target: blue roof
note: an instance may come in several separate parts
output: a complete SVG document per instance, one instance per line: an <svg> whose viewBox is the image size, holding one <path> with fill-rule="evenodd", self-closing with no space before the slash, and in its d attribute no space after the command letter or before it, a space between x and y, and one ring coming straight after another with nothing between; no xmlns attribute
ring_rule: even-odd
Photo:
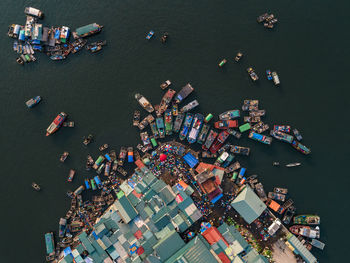
<svg viewBox="0 0 350 263"><path fill-rule="evenodd" d="M190 153L188 153L184 156L183 157L183 158L188 165L192 168L196 166L198 164L198 160Z"/></svg>

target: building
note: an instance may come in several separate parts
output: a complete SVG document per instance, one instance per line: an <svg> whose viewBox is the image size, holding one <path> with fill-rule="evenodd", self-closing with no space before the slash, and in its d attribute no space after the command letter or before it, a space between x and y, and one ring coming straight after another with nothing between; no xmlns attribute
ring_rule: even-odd
<svg viewBox="0 0 350 263"><path fill-rule="evenodd" d="M308 250L306 248L292 233L288 233L286 243L291 250L297 255L300 255L306 263L317 263L317 260L315 256Z"/></svg>

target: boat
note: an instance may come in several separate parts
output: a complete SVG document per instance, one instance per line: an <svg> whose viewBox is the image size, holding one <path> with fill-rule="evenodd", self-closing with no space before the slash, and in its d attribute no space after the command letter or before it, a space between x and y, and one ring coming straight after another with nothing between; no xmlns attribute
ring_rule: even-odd
<svg viewBox="0 0 350 263"><path fill-rule="evenodd" d="M145 97L138 93L136 95L135 93L135 98L144 109L150 113L152 113L154 110L153 106L151 104Z"/></svg>
<svg viewBox="0 0 350 263"><path fill-rule="evenodd" d="M25 7L24 13L29 16L32 16L40 19L43 18L44 15L43 12L38 9L31 7Z"/></svg>
<svg viewBox="0 0 350 263"><path fill-rule="evenodd" d="M91 134L90 134L86 137L84 137L83 142L84 145L86 146L91 143L93 139L93 135Z"/></svg>
<svg viewBox="0 0 350 263"><path fill-rule="evenodd" d="M123 165L127 154L127 150L125 146L124 148L123 145L120 150L119 156L118 165L121 166Z"/></svg>
<svg viewBox="0 0 350 263"><path fill-rule="evenodd" d="M108 144L104 144L99 147L99 151L101 151L101 152L107 149L109 146Z"/></svg>
<svg viewBox="0 0 350 263"><path fill-rule="evenodd" d="M228 167L227 167L225 171L227 172L225 173L230 173L235 171L236 170L240 169L241 167L240 163L237 161L236 162L232 164Z"/></svg>
<svg viewBox="0 0 350 263"><path fill-rule="evenodd" d="M270 198L274 200L284 202L285 200L285 195L283 194L273 192L269 192L268 194L268 198Z"/></svg>
<svg viewBox="0 0 350 263"><path fill-rule="evenodd" d="M273 190L275 193L287 194L288 193L288 189L286 188L275 187Z"/></svg>
<svg viewBox="0 0 350 263"><path fill-rule="evenodd" d="M153 147L157 147L158 145L158 144L155 138L153 137L151 137L150 140Z"/></svg>
<svg viewBox="0 0 350 263"><path fill-rule="evenodd" d="M46 259L48 261L52 261L54 259L55 255L55 246L54 237L52 232L49 232L45 234L46 253L47 254Z"/></svg>
<svg viewBox="0 0 350 263"><path fill-rule="evenodd" d="M261 117L259 116L251 117L253 116L244 116L244 122L255 123L257 123L261 121Z"/></svg>
<svg viewBox="0 0 350 263"><path fill-rule="evenodd" d="M157 138L159 137L159 133L157 127L156 122L152 122L150 125L151 129L152 132L154 137Z"/></svg>
<svg viewBox="0 0 350 263"><path fill-rule="evenodd" d="M316 215L311 215L305 214L307 215L298 215L293 218L293 222L294 224L305 225L319 225L320 223L320 217Z"/></svg>
<svg viewBox="0 0 350 263"><path fill-rule="evenodd" d="M73 42L70 44L72 45L71 52L73 54L77 53L79 51L86 45L87 41L87 40L80 38L77 39Z"/></svg>
<svg viewBox="0 0 350 263"><path fill-rule="evenodd" d="M273 79L272 75L271 70L267 69L266 71L267 79L269 80L273 80Z"/></svg>
<svg viewBox="0 0 350 263"><path fill-rule="evenodd" d="M177 133L179 132L185 116L185 114L181 113L179 113L176 117L175 122L174 120L173 130L176 134Z"/></svg>
<svg viewBox="0 0 350 263"><path fill-rule="evenodd" d="M64 55L60 54L58 54L50 56L50 59L55 61L64 60L66 57Z"/></svg>
<svg viewBox="0 0 350 263"><path fill-rule="evenodd" d="M302 137L300 133L297 129L293 129L293 131L292 129L293 133L298 141L301 141L302 139Z"/></svg>
<svg viewBox="0 0 350 263"><path fill-rule="evenodd" d="M140 121L140 112L139 110L135 110L134 112L133 119L133 126L138 126L138 125Z"/></svg>
<svg viewBox="0 0 350 263"><path fill-rule="evenodd" d="M294 140L291 145L297 150L302 153L307 155L308 154L312 153L311 152L311 150L299 142L295 140Z"/></svg>
<svg viewBox="0 0 350 263"><path fill-rule="evenodd" d="M74 29L76 30L72 33L74 38L75 39L82 38L93 35L99 33L103 29L103 25L100 25L96 23L92 23L87 25Z"/></svg>
<svg viewBox="0 0 350 263"><path fill-rule="evenodd" d="M41 190L40 186L36 183L34 182L33 181L31 185L34 190L39 191Z"/></svg>
<svg viewBox="0 0 350 263"><path fill-rule="evenodd" d="M282 219L283 223L286 225L290 224L292 218L296 211L295 207L294 206L290 206L286 211Z"/></svg>
<svg viewBox="0 0 350 263"><path fill-rule="evenodd" d="M273 81L275 85L279 85L280 83L280 81L277 73L276 72L272 72L272 75Z"/></svg>
<svg viewBox="0 0 350 263"><path fill-rule="evenodd" d="M177 116L179 114L178 109L178 104L174 103L173 102L172 109L172 114L173 116Z"/></svg>
<svg viewBox="0 0 350 263"><path fill-rule="evenodd" d="M63 112L61 112L54 120L49 126L46 131L46 136L48 136L54 133L59 129L66 118L67 116L67 114Z"/></svg>
<svg viewBox="0 0 350 263"><path fill-rule="evenodd" d="M91 189L90 183L89 179L84 179L85 187L87 190L90 189Z"/></svg>
<svg viewBox="0 0 350 263"><path fill-rule="evenodd" d="M141 131L142 130L146 127L155 120L154 119L154 118L152 114L150 114L144 118L138 125L138 127Z"/></svg>
<svg viewBox="0 0 350 263"><path fill-rule="evenodd" d="M242 109L243 111L247 111L258 110L259 102L259 100L244 100L244 104L242 105Z"/></svg>
<svg viewBox="0 0 350 263"><path fill-rule="evenodd" d="M194 88L192 87L190 83L189 83L185 85L178 93L175 98L175 102L178 103L179 103L186 98L193 92Z"/></svg>
<svg viewBox="0 0 350 263"><path fill-rule="evenodd" d="M96 190L97 188L95 182L95 180L94 179L90 179L91 186L92 190Z"/></svg>
<svg viewBox="0 0 350 263"><path fill-rule="evenodd" d="M64 237L66 230L67 223L67 219L63 218L60 218L59 223L59 237L62 238Z"/></svg>
<svg viewBox="0 0 350 263"><path fill-rule="evenodd" d="M127 151L128 149L128 162L131 163L129 162L134 162L134 156L133 147L128 147Z"/></svg>
<svg viewBox="0 0 350 263"><path fill-rule="evenodd" d="M288 199L286 202L285 201L281 207L280 205L280 208L276 211L280 214L283 214L286 210L294 204L294 201L292 199Z"/></svg>
<svg viewBox="0 0 350 263"><path fill-rule="evenodd" d="M312 239L311 241L311 245L322 250L324 249L325 245L324 243L316 239Z"/></svg>
<svg viewBox="0 0 350 263"><path fill-rule="evenodd" d="M97 45L93 46L90 48L89 49L91 53L96 53L102 50L103 48L103 46L101 45Z"/></svg>
<svg viewBox="0 0 350 263"><path fill-rule="evenodd" d="M198 113L194 115L193 123L191 128L188 134L188 135L187 139L190 144L194 143L196 141L203 123L204 121L204 116L201 114Z"/></svg>
<svg viewBox="0 0 350 263"><path fill-rule="evenodd" d="M238 62L242 57L244 55L240 52L238 52L235 57L235 61Z"/></svg>
<svg viewBox="0 0 350 263"><path fill-rule="evenodd" d="M142 141L144 146L147 146L151 144L150 139L147 132L148 131L140 133L140 137Z"/></svg>
<svg viewBox="0 0 350 263"><path fill-rule="evenodd" d="M41 97L39 96L35 96L37 97L34 97L30 99L26 102L27 107L30 108L34 107L36 105L41 101Z"/></svg>
<svg viewBox="0 0 350 263"><path fill-rule="evenodd" d="M253 110L249 112L249 116L252 117L258 117L265 116L266 111L264 110Z"/></svg>
<svg viewBox="0 0 350 263"><path fill-rule="evenodd" d="M273 162L272 165L275 166L279 166L281 164L278 162Z"/></svg>
<svg viewBox="0 0 350 263"><path fill-rule="evenodd" d="M261 121L257 123L251 127L252 130L258 133L262 133L267 130L269 129L269 125L264 123Z"/></svg>
<svg viewBox="0 0 350 263"><path fill-rule="evenodd" d="M260 199L264 202L267 200L267 197L263 187L262 183L258 183L256 184L255 185L255 190Z"/></svg>
<svg viewBox="0 0 350 263"><path fill-rule="evenodd" d="M244 147L240 146L232 145L230 150L231 150L232 153L242 155L248 156L250 152L250 148L248 147Z"/></svg>
<svg viewBox="0 0 350 263"><path fill-rule="evenodd" d="M127 176L127 171L122 168L123 167L118 167L117 170L120 174L124 176L124 177Z"/></svg>
<svg viewBox="0 0 350 263"><path fill-rule="evenodd" d="M86 49L92 51L90 52L95 52L92 50L96 49L98 46L102 46L101 47L105 45L106 45L106 40L99 40L101 41L94 42L86 45L85 47Z"/></svg>
<svg viewBox="0 0 350 263"><path fill-rule="evenodd" d="M105 158L104 156L100 155L96 160L94 164L93 165L93 169L97 170L100 165L104 162Z"/></svg>
<svg viewBox="0 0 350 263"><path fill-rule="evenodd" d="M153 37L154 33L155 32L151 30L148 34L147 33L146 39L149 40Z"/></svg>
<svg viewBox="0 0 350 263"><path fill-rule="evenodd" d="M289 133L291 128L289 125L274 125L273 129L274 131L278 131L282 132Z"/></svg>
<svg viewBox="0 0 350 263"><path fill-rule="evenodd" d="M223 129L234 128L238 127L238 121L236 120L220 120L222 121L218 121L214 123L214 127L218 129Z"/></svg>
<svg viewBox="0 0 350 263"><path fill-rule="evenodd" d="M166 42L169 36L170 35L166 32L162 35L161 40L161 42L164 43Z"/></svg>
<svg viewBox="0 0 350 263"><path fill-rule="evenodd" d="M272 137L262 135L258 133L252 131L250 132L248 137L252 139L260 142L266 144L270 145L272 141Z"/></svg>
<svg viewBox="0 0 350 263"><path fill-rule="evenodd" d="M247 70L247 71L249 75L253 81L257 81L259 79L257 74L255 72L252 67L249 67Z"/></svg>
<svg viewBox="0 0 350 263"><path fill-rule="evenodd" d="M268 13L265 13L263 14L258 17L257 18L257 22L260 23L264 21L265 21L265 19L269 16Z"/></svg>
<svg viewBox="0 0 350 263"><path fill-rule="evenodd" d="M209 149L211 153L214 153L218 151L224 143L229 136L229 133L225 130L219 133L219 134L212 145L211 145L210 149Z"/></svg>
<svg viewBox="0 0 350 263"><path fill-rule="evenodd" d="M172 133L173 128L172 117L172 111L169 109L165 111L164 117L165 129L166 135L171 135Z"/></svg>
<svg viewBox="0 0 350 263"><path fill-rule="evenodd" d="M164 90L164 89L168 88L171 84L171 81L170 80L166 80L166 81L161 84L160 83L160 88Z"/></svg>
<svg viewBox="0 0 350 263"><path fill-rule="evenodd" d="M24 65L24 61L21 57L17 57L19 58L16 58L16 62L21 65Z"/></svg>
<svg viewBox="0 0 350 263"><path fill-rule="evenodd" d="M204 151L208 151L211 146L216 138L218 134L216 131L212 130L210 130L210 131L205 142L202 146L202 148Z"/></svg>
<svg viewBox="0 0 350 263"><path fill-rule="evenodd" d="M193 114L189 113L187 113L185 119L183 127L180 133L179 132L179 136L180 140L184 140L186 138L189 131L190 127L192 123L193 118Z"/></svg>
<svg viewBox="0 0 350 263"><path fill-rule="evenodd" d="M68 121L70 122L63 122L62 126L65 127L69 127L70 128L74 127L74 122L72 121Z"/></svg>
<svg viewBox="0 0 350 263"><path fill-rule="evenodd" d="M106 163L106 164L104 168L105 168L104 173L104 175L108 177L110 173L111 167L111 162L109 161L107 162Z"/></svg>
<svg viewBox="0 0 350 263"><path fill-rule="evenodd" d="M320 232L319 227L313 228L312 228L308 226L300 225L294 225L289 228L289 229L293 234L298 235L299 235L310 238L319 238L320 236Z"/></svg>
<svg viewBox="0 0 350 263"><path fill-rule="evenodd" d="M18 48L18 42L16 39L13 44L13 51L17 52Z"/></svg>
<svg viewBox="0 0 350 263"><path fill-rule="evenodd" d="M210 129L210 126L208 124L204 124L202 127L202 128L198 136L197 142L200 144L203 144L205 142L206 138L206 136L207 136Z"/></svg>
<svg viewBox="0 0 350 263"><path fill-rule="evenodd" d="M68 182L72 182L73 179L75 174L75 170L71 169L70 170L69 175L67 180Z"/></svg>
<svg viewBox="0 0 350 263"><path fill-rule="evenodd" d="M219 67L223 67L227 62L226 58L225 60L224 58L218 65Z"/></svg>
<svg viewBox="0 0 350 263"><path fill-rule="evenodd" d="M159 137L162 138L166 137L165 136L165 130L164 121L162 117L158 117L160 118L156 118L156 125L159 133Z"/></svg>
<svg viewBox="0 0 350 263"><path fill-rule="evenodd" d="M287 167L294 167L299 166L302 164L297 162L295 163L290 163L285 166Z"/></svg>
<svg viewBox="0 0 350 263"><path fill-rule="evenodd" d="M176 92L176 91L172 89L168 89L168 90L163 97L159 106L157 114L158 117L162 115L167 109L170 103Z"/></svg>
<svg viewBox="0 0 350 263"><path fill-rule="evenodd" d="M69 154L69 152L65 152L67 151L63 152L63 153L60 157L60 162L64 162L68 156Z"/></svg>
<svg viewBox="0 0 350 263"><path fill-rule="evenodd" d="M224 112L220 114L219 115L219 119L222 120L228 120L235 119L240 117L240 111L238 110L231 110L229 111Z"/></svg>
<svg viewBox="0 0 350 263"><path fill-rule="evenodd" d="M283 132L271 130L270 133L270 135L279 140L284 142L291 143L293 142L294 138L292 135L287 134Z"/></svg>
<svg viewBox="0 0 350 263"><path fill-rule="evenodd" d="M204 122L207 123L213 118L213 115L210 113L205 117Z"/></svg>
<svg viewBox="0 0 350 263"><path fill-rule="evenodd" d="M230 153L224 162L223 162L221 166L224 168L226 168L230 165L233 160L234 160L235 156L231 154Z"/></svg>
<svg viewBox="0 0 350 263"><path fill-rule="evenodd" d="M103 162L98 168L96 172L97 174L101 174L103 169L105 166L105 165Z"/></svg>

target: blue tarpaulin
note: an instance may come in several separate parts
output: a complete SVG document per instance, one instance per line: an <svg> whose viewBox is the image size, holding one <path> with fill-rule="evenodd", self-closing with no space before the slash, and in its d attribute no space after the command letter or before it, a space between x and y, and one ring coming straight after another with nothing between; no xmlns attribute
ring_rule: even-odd
<svg viewBox="0 0 350 263"><path fill-rule="evenodd" d="M223 194L221 194L217 196L213 199L211 201L213 204L223 197Z"/></svg>
<svg viewBox="0 0 350 263"><path fill-rule="evenodd" d="M190 153L188 153L184 156L183 157L183 158L188 165L192 168L196 166L198 164L198 160Z"/></svg>

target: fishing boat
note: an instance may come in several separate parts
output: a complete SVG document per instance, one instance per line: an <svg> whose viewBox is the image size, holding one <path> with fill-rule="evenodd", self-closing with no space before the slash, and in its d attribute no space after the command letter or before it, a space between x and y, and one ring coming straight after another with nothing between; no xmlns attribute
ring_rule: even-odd
<svg viewBox="0 0 350 263"><path fill-rule="evenodd" d="M218 121L214 123L214 127L218 129L223 129L234 128L238 127L238 121L236 120L220 120L222 121Z"/></svg>
<svg viewBox="0 0 350 263"><path fill-rule="evenodd" d="M105 163L102 163L98 168L96 172L97 174L101 174L104 167L106 166Z"/></svg>
<svg viewBox="0 0 350 263"><path fill-rule="evenodd" d="M93 179L90 180L92 190L96 190L97 188L95 182L95 180Z"/></svg>
<svg viewBox="0 0 350 263"><path fill-rule="evenodd" d="M159 106L157 114L158 117L162 115L167 109L170 103L176 92L176 91L172 89L168 89L164 96L163 97Z"/></svg>
<svg viewBox="0 0 350 263"><path fill-rule="evenodd" d="M119 156L118 165L121 166L123 165L127 154L127 150L125 146L124 148L123 145L120 150Z"/></svg>
<svg viewBox="0 0 350 263"><path fill-rule="evenodd" d="M50 58L50 59L55 61L64 60L66 57L62 54L53 54L55 55L51 55Z"/></svg>
<svg viewBox="0 0 350 263"><path fill-rule="evenodd" d="M104 144L100 146L99 149L101 152L107 149L109 146L108 144Z"/></svg>
<svg viewBox="0 0 350 263"><path fill-rule="evenodd" d="M173 102L172 109L172 114L173 116L177 116L179 114L178 109L178 104L174 103Z"/></svg>
<svg viewBox="0 0 350 263"><path fill-rule="evenodd" d="M255 123L257 123L261 121L261 117L259 116L254 116L256 117L250 116L244 116L244 122Z"/></svg>
<svg viewBox="0 0 350 263"><path fill-rule="evenodd" d="M254 117L258 117L265 116L266 111L264 110L253 110L249 112L249 116Z"/></svg>
<svg viewBox="0 0 350 263"><path fill-rule="evenodd" d="M30 108L34 107L36 105L41 101L41 97L40 96L36 96L36 97L29 99L26 103L27 107Z"/></svg>
<svg viewBox="0 0 350 263"><path fill-rule="evenodd" d="M160 88L164 90L164 89L168 88L171 84L171 81L170 80L166 80L166 81L161 84L160 83Z"/></svg>
<svg viewBox="0 0 350 263"><path fill-rule="evenodd" d="M86 44L87 42L87 40L80 38L77 39L73 42L71 43L72 45L71 53L74 54L81 50Z"/></svg>
<svg viewBox="0 0 350 263"><path fill-rule="evenodd" d="M154 138L158 138L159 137L159 133L157 127L156 122L152 122L150 125L152 133L153 133Z"/></svg>
<svg viewBox="0 0 350 263"><path fill-rule="evenodd" d="M150 145L151 141L150 143L150 139L147 132L148 131L140 133L140 137L142 141L144 146L146 146Z"/></svg>
<svg viewBox="0 0 350 263"><path fill-rule="evenodd" d="M267 200L267 197L263 187L262 183L257 183L256 185L255 183L255 188L256 192L260 199L264 202Z"/></svg>
<svg viewBox="0 0 350 263"><path fill-rule="evenodd" d="M104 26L96 23L92 23L78 28L72 33L74 38L75 39L82 38L93 35L98 33L102 30Z"/></svg>
<svg viewBox="0 0 350 263"><path fill-rule="evenodd" d="M206 136L207 136L210 129L210 126L208 124L204 124L198 136L197 142L200 144L203 144L205 142L206 138Z"/></svg>
<svg viewBox="0 0 350 263"><path fill-rule="evenodd" d="M293 129L293 131L292 129L293 133L298 141L301 141L302 139L302 137L300 133L297 129Z"/></svg>
<svg viewBox="0 0 350 263"><path fill-rule="evenodd" d="M185 85L178 93L175 98L175 102L178 103L179 103L186 98L193 92L194 88L192 87L190 83L189 83Z"/></svg>
<svg viewBox="0 0 350 263"><path fill-rule="evenodd" d="M41 190L40 186L36 183L34 182L33 181L31 185L34 190L39 191Z"/></svg>
<svg viewBox="0 0 350 263"><path fill-rule="evenodd" d="M227 62L226 58L225 60L224 58L218 65L219 67L223 67Z"/></svg>
<svg viewBox="0 0 350 263"><path fill-rule="evenodd" d="M288 193L288 189L286 188L275 187L273 190L275 193L286 194Z"/></svg>
<svg viewBox="0 0 350 263"><path fill-rule="evenodd" d="M272 165L275 166L279 166L281 164L278 162L273 162Z"/></svg>
<svg viewBox="0 0 350 263"><path fill-rule="evenodd" d="M138 125L138 127L141 131L142 130L155 120L152 114L150 114L144 118Z"/></svg>
<svg viewBox="0 0 350 263"><path fill-rule="evenodd" d="M305 225L319 225L320 223L320 217L316 215L310 215L306 214L308 215L298 215L293 218L293 222L294 224Z"/></svg>
<svg viewBox="0 0 350 263"><path fill-rule="evenodd" d="M179 132L185 116L185 114L181 113L179 113L176 117L175 122L174 120L173 130L176 134L177 133Z"/></svg>
<svg viewBox="0 0 350 263"><path fill-rule="evenodd" d="M134 112L133 119L133 126L138 126L138 125L140 121L140 112L139 110L135 110Z"/></svg>
<svg viewBox="0 0 350 263"><path fill-rule="evenodd" d="M159 133L159 137L162 138L166 137L165 136L165 130L164 121L162 117L158 117L160 118L156 118L156 125Z"/></svg>
<svg viewBox="0 0 350 263"><path fill-rule="evenodd" d="M320 236L320 232L319 227L313 228L312 228L308 226L300 225L294 225L289 228L289 229L293 234L298 235L299 235L310 238L319 238Z"/></svg>
<svg viewBox="0 0 350 263"><path fill-rule="evenodd" d="M283 194L273 192L269 192L268 194L268 198L270 198L274 200L284 202L285 200L285 195Z"/></svg>
<svg viewBox="0 0 350 263"><path fill-rule="evenodd" d="M292 199L288 199L286 202L285 201L281 207L280 205L280 208L276 211L280 214L283 214L285 211L286 210L294 204L294 201Z"/></svg>
<svg viewBox="0 0 350 263"><path fill-rule="evenodd" d="M162 35L161 40L161 42L163 43L167 43L166 42L169 36L168 32L166 32Z"/></svg>
<svg viewBox="0 0 350 263"><path fill-rule="evenodd" d="M279 77L277 73L276 72L272 72L272 75L273 81L275 85L279 85L280 83Z"/></svg>
<svg viewBox="0 0 350 263"><path fill-rule="evenodd" d="M171 135L172 133L173 128L172 117L172 110L168 109L169 110L166 110L164 115L165 129L166 135Z"/></svg>
<svg viewBox="0 0 350 263"><path fill-rule="evenodd" d="M258 133L256 133L252 131L250 132L248 137L252 139L268 145L270 145L272 141L272 137L262 135Z"/></svg>
<svg viewBox="0 0 350 263"><path fill-rule="evenodd" d="M60 158L60 162L64 162L68 156L69 154L69 152L65 152L67 151L63 152L63 154L61 154Z"/></svg>
<svg viewBox="0 0 350 263"><path fill-rule="evenodd" d="M154 33L155 32L151 30L148 34L147 33L146 39L149 40L153 37Z"/></svg>
<svg viewBox="0 0 350 263"><path fill-rule="evenodd" d="M290 224L292 218L296 211L295 207L294 206L290 206L286 211L282 219L283 223L286 225Z"/></svg>
<svg viewBox="0 0 350 263"><path fill-rule="evenodd" d="M93 135L91 134L90 134L86 137L84 137L83 142L84 145L86 146L91 143L93 139Z"/></svg>
<svg viewBox="0 0 350 263"><path fill-rule="evenodd" d="M227 132L231 135L233 135L236 139L240 139L242 134L234 129L229 129L231 128L227 129Z"/></svg>
<svg viewBox="0 0 350 263"><path fill-rule="evenodd" d="M52 232L50 232L45 234L46 253L47 254L46 259L48 261L52 261L54 259L55 255L55 246L54 237Z"/></svg>
<svg viewBox="0 0 350 263"><path fill-rule="evenodd" d="M71 169L70 170L69 175L67 180L68 182L72 182L73 179L75 174L75 170Z"/></svg>
<svg viewBox="0 0 350 263"><path fill-rule="evenodd" d="M135 94L135 98L144 109L150 113L152 113L154 110L153 106L151 104L145 97L140 94L136 93L138 94Z"/></svg>
<svg viewBox="0 0 350 263"><path fill-rule="evenodd" d="M104 173L105 176L109 176L111 167L111 162L109 161L107 162L106 163Z"/></svg>
<svg viewBox="0 0 350 263"><path fill-rule="evenodd" d="M59 223L59 237L62 238L64 237L66 231L67 223L67 219L63 218L60 218Z"/></svg>
<svg viewBox="0 0 350 263"><path fill-rule="evenodd" d="M235 154L243 155L248 156L250 152L250 148L249 147L245 147L233 145L231 147L231 152Z"/></svg>
<svg viewBox="0 0 350 263"><path fill-rule="evenodd" d="M249 75L253 81L257 81L259 79L257 74L255 72L252 67L249 67L247 70L247 71Z"/></svg>
<svg viewBox="0 0 350 263"><path fill-rule="evenodd" d="M85 187L87 190L90 189L91 189L91 187L89 179L84 179Z"/></svg>
<svg viewBox="0 0 350 263"><path fill-rule="evenodd" d="M297 150L302 153L306 155L311 153L311 150L299 142L295 140L294 140L291 145Z"/></svg>
<svg viewBox="0 0 350 263"><path fill-rule="evenodd" d="M210 131L205 142L202 146L202 148L204 151L208 151L211 146L216 138L218 134L216 131L212 130L210 130Z"/></svg>
<svg viewBox="0 0 350 263"><path fill-rule="evenodd" d="M221 166L224 168L227 168L231 163L234 159L236 157L232 154L229 154L225 161L223 162Z"/></svg>
<svg viewBox="0 0 350 263"><path fill-rule="evenodd" d="M269 125L264 123L260 121L261 122L259 122L252 126L252 130L258 133L262 133L267 130L269 129Z"/></svg>
<svg viewBox="0 0 350 263"><path fill-rule="evenodd" d="M287 134L283 132L271 130L270 133L270 135L279 140L284 142L291 143L293 142L294 138L292 135Z"/></svg>
<svg viewBox="0 0 350 263"><path fill-rule="evenodd" d="M242 57L244 55L240 52L238 52L235 57L235 61L238 62Z"/></svg>
<svg viewBox="0 0 350 263"><path fill-rule="evenodd" d="M219 134L212 145L211 145L210 149L209 149L211 153L213 153L217 152L220 147L221 149L221 147L229 136L229 133L225 130L219 133Z"/></svg>
<svg viewBox="0 0 350 263"><path fill-rule="evenodd" d="M292 163L286 164L286 167L294 167L299 166L302 164L297 162L296 163Z"/></svg>
<svg viewBox="0 0 350 263"><path fill-rule="evenodd" d="M97 170L102 163L104 162L105 158L104 156L100 155L96 160L94 164L93 165L93 169Z"/></svg>
<svg viewBox="0 0 350 263"><path fill-rule="evenodd" d="M38 9L31 7L25 7L24 13L29 16L32 16L40 19L43 18L44 15L43 12Z"/></svg>
<svg viewBox="0 0 350 263"><path fill-rule="evenodd" d="M311 241L311 245L318 248L322 250L324 249L325 245L324 243L316 239L312 239Z"/></svg>
<svg viewBox="0 0 350 263"><path fill-rule="evenodd" d="M265 19L269 16L268 13L265 13L263 14L258 17L257 18L257 22L260 23L264 21L265 21Z"/></svg>
<svg viewBox="0 0 350 263"><path fill-rule="evenodd" d="M243 111L247 111L258 110L259 102L259 100L244 100L244 104L242 105L242 109Z"/></svg>
<svg viewBox="0 0 350 263"><path fill-rule="evenodd" d="M67 114L63 112L61 112L54 120L49 126L46 131L46 136L48 136L56 132L62 125L67 116Z"/></svg>
<svg viewBox="0 0 350 263"><path fill-rule="evenodd" d="M101 41L94 42L86 45L85 48L88 50L90 50L98 46L102 46L106 45L106 40L99 40Z"/></svg>
<svg viewBox="0 0 350 263"><path fill-rule="evenodd" d="M274 125L273 129L274 131L278 131L282 132L289 133L291 128L289 125Z"/></svg>
<svg viewBox="0 0 350 263"><path fill-rule="evenodd" d="M198 113L194 115L194 118L192 126L188 134L188 135L187 139L190 144L194 143L196 141L201 128L204 121L204 116L201 114Z"/></svg>
<svg viewBox="0 0 350 263"><path fill-rule="evenodd" d="M267 69L266 71L267 79L269 80L273 80L273 79L272 75L271 70Z"/></svg>
<svg viewBox="0 0 350 263"><path fill-rule="evenodd" d="M24 61L21 57L17 57L19 58L16 58L16 62L21 65L24 65Z"/></svg>
<svg viewBox="0 0 350 263"><path fill-rule="evenodd" d="M187 113L185 119L183 127L180 133L179 132L179 136L180 140L184 140L186 138L189 131L190 127L192 123L193 118L193 114L189 113Z"/></svg>
<svg viewBox="0 0 350 263"><path fill-rule="evenodd" d="M224 112L220 114L219 115L219 119L222 120L228 120L235 119L240 117L240 111L238 110L231 110L229 111Z"/></svg>

